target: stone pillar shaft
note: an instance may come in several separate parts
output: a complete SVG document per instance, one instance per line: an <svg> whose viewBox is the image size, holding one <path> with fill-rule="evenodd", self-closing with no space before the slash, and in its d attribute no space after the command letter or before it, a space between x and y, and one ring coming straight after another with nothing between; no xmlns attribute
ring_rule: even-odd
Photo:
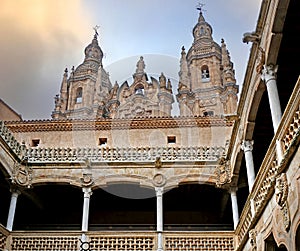
<svg viewBox="0 0 300 251"><path fill-rule="evenodd" d="M249 188L249 192L251 192L253 185L255 181L255 175L253 157L252 151L253 149L253 141L245 140L242 143L241 147L244 152L245 156L246 168L247 172L248 184Z"/></svg>
<svg viewBox="0 0 300 251"><path fill-rule="evenodd" d="M155 189L156 193L157 203L157 226L158 240L157 247L158 247L157 251L163 251L163 238L162 234L163 230L163 188L159 187L156 187Z"/></svg>
<svg viewBox="0 0 300 251"><path fill-rule="evenodd" d="M10 204L8 217L7 222L6 228L10 231L12 231L14 220L15 213L17 201L17 199L20 193L18 190L13 190L11 195L11 199Z"/></svg>
<svg viewBox="0 0 300 251"><path fill-rule="evenodd" d="M278 68L272 65L267 65L269 66L265 66L262 72L262 80L265 81L265 82L267 89L270 107L271 113L274 132L276 133L278 127L282 116L281 107L278 92L276 80L276 76L275 76L277 69Z"/></svg>
<svg viewBox="0 0 300 251"><path fill-rule="evenodd" d="M91 188L83 188L84 198L83 206L82 223L82 231L86 232L87 230L88 232L88 227L89 209L90 197L92 194Z"/></svg>
<svg viewBox="0 0 300 251"><path fill-rule="evenodd" d="M232 211L233 217L234 229L236 229L236 227L239 221L239 217L238 206L237 200L236 189L231 189L230 192L231 197Z"/></svg>

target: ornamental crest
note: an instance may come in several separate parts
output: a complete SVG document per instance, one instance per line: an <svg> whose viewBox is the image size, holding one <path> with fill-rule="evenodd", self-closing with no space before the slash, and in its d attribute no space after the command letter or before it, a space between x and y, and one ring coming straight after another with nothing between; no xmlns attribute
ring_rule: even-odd
<svg viewBox="0 0 300 251"><path fill-rule="evenodd" d="M21 186L26 186L29 188L31 187L32 183L32 169L25 165L22 165L18 163L15 163L11 179L13 184L17 184Z"/></svg>
<svg viewBox="0 0 300 251"><path fill-rule="evenodd" d="M221 157L218 162L218 166L216 168L216 177L217 175L216 182L216 186L219 187L220 187L225 184L231 182L231 173L229 161L227 160L223 157Z"/></svg>
<svg viewBox="0 0 300 251"><path fill-rule="evenodd" d="M288 196L288 185L287 178L285 173L282 173L276 177L275 190L275 198L277 203L280 207L283 219L283 223L286 231L288 231L290 226L290 216L289 211L287 198Z"/></svg>

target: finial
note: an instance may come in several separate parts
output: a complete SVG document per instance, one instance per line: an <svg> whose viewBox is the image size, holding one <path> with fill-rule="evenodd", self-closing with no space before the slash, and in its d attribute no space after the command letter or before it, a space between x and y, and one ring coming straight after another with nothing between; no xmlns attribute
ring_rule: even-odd
<svg viewBox="0 0 300 251"><path fill-rule="evenodd" d="M93 28L95 32L95 36L98 37L99 33L98 35L98 30L100 27L101 26L97 25L94 27Z"/></svg>
<svg viewBox="0 0 300 251"><path fill-rule="evenodd" d="M202 15L202 11L207 11L203 9L203 5L204 7L205 5L206 4L199 2L197 6L196 5L197 10L199 10Z"/></svg>
<svg viewBox="0 0 300 251"><path fill-rule="evenodd" d="M183 45L181 49L183 50L181 51L185 51L185 47Z"/></svg>
<svg viewBox="0 0 300 251"><path fill-rule="evenodd" d="M223 44L224 43L224 39L222 37L221 39L221 43Z"/></svg>
<svg viewBox="0 0 300 251"><path fill-rule="evenodd" d="M67 73L68 73L68 69L66 67L64 72Z"/></svg>

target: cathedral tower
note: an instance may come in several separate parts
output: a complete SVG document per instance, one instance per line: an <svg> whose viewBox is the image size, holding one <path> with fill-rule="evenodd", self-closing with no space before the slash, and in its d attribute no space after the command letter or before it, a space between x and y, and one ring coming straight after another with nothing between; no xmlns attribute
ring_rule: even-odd
<svg viewBox="0 0 300 251"><path fill-rule="evenodd" d="M237 97L238 87L236 84L235 74L226 45L222 38L221 47L213 40L212 35L213 29L205 20L202 11L200 10L198 21L193 30L194 42L186 54L184 46L182 48L180 64L179 81L177 100L179 102L180 116L186 116L190 115L197 116L209 116L227 114L234 114L237 106Z"/></svg>
<svg viewBox="0 0 300 251"><path fill-rule="evenodd" d="M112 87L110 82L108 73L104 70L102 65L103 53L98 43L98 34L96 28L93 40L84 50L85 58L82 64L79 65L76 69L72 68L70 75L68 77L68 71L66 68L61 85L60 95L55 96L55 109L52 114L53 119L74 118L95 118L98 116L103 114L104 106L107 101L109 91Z"/></svg>

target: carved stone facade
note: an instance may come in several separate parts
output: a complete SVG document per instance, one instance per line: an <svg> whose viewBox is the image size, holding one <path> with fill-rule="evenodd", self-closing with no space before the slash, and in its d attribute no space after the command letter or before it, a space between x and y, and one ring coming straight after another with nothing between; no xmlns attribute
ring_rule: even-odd
<svg viewBox="0 0 300 251"><path fill-rule="evenodd" d="M85 61L74 70L73 66L69 77L67 68L62 79L60 94L55 97L55 109L52 114L53 119L80 118L87 118L91 119L104 118L162 117L171 116L172 106L174 99L172 88L173 84L162 72L158 80L151 76L150 81L145 70L146 65L142 55L136 65L136 71L133 75L133 83L124 82L120 86L117 82L112 86L108 74L104 69L102 63L103 53L97 41L98 32L92 41L85 49ZM200 10L198 22L193 30L194 41L187 54L182 46L177 98L181 116L210 116L236 113L238 88L236 84L235 73L224 39L219 46L212 38L212 28L205 20Z"/></svg>
<svg viewBox="0 0 300 251"><path fill-rule="evenodd" d="M179 81L177 99L179 103L180 110L180 114L184 116L190 115L199 116L208 116L224 114L235 114L237 106L237 98L238 86L236 85L235 72L225 43L222 38L221 47L213 40L212 35L213 29L205 20L200 10L198 21L193 30L194 41L187 54L184 47L182 48L180 64Z"/></svg>

